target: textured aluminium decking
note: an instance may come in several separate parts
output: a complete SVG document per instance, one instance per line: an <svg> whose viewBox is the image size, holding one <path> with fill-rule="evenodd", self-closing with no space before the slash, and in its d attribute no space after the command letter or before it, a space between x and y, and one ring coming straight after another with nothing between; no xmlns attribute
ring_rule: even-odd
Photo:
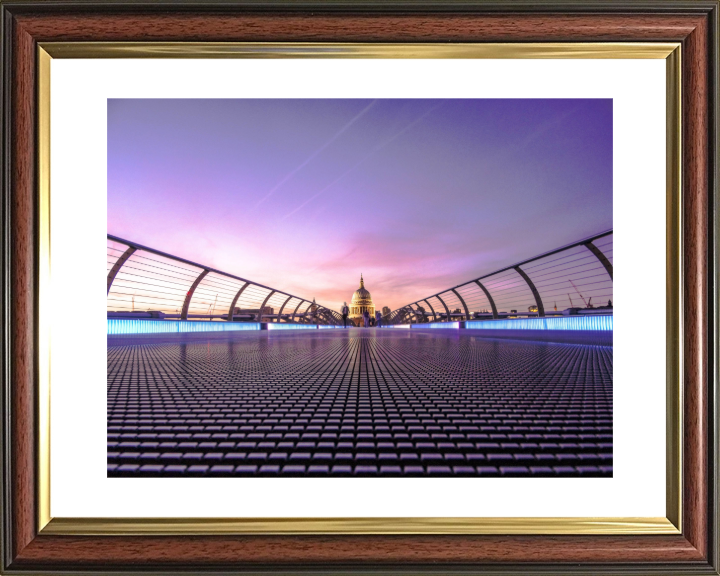
<svg viewBox="0 0 720 576"><path fill-rule="evenodd" d="M198 476L277 475L350 476L612 476L612 347L483 338L474 330L339 330L241 332L205 335L118 337L108 339L108 476Z"/></svg>

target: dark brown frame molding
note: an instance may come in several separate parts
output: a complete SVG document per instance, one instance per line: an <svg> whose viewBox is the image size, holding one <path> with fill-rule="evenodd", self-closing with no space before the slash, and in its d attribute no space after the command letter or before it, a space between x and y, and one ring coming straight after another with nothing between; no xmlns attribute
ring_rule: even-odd
<svg viewBox="0 0 720 576"><path fill-rule="evenodd" d="M352 572L357 573L446 572L594 574L598 573L719 574L717 399L718 255L717 174L718 0L537 2L524 0L424 2L420 1L336 2L273 1L87 0L1 1L0 92L2 96L0 268L1 294L2 436L1 440L2 508L0 572L4 574L146 572ZM684 341L682 371L684 398L682 534L625 536L471 535L130 536L66 536L38 534L37 523L37 283L38 265L36 88L38 43L80 41L395 42L676 42L682 43L682 213Z"/></svg>

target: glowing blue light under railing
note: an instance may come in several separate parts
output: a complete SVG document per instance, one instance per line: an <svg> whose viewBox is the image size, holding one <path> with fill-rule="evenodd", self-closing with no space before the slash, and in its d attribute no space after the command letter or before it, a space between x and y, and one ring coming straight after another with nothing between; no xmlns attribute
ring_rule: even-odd
<svg viewBox="0 0 720 576"><path fill-rule="evenodd" d="M383 325L379 327L382 328L403 328L407 329L411 327L410 326L409 324L396 324L394 325Z"/></svg>
<svg viewBox="0 0 720 576"><path fill-rule="evenodd" d="M244 331L261 329L260 323L248 322L221 322L199 321L144 320L130 319L107 319L107 335L137 334L181 333L214 332Z"/></svg>
<svg viewBox="0 0 720 576"><path fill-rule="evenodd" d="M335 325L317 325L318 329L332 329L339 328L339 326Z"/></svg>
<svg viewBox="0 0 720 576"><path fill-rule="evenodd" d="M293 324L271 323L267 323L267 330L281 330L310 329L315 330L319 327L314 324Z"/></svg>
<svg viewBox="0 0 720 576"><path fill-rule="evenodd" d="M447 329L456 329L460 328L460 322L435 322L433 323L411 324L410 327L415 328L420 328L424 329L428 328Z"/></svg>
<svg viewBox="0 0 720 576"><path fill-rule="evenodd" d="M595 316L578 316L498 320L488 320L466 321L464 326L468 329L490 329L495 330L499 329L516 330L574 330L597 331L613 331L613 315L597 315Z"/></svg>

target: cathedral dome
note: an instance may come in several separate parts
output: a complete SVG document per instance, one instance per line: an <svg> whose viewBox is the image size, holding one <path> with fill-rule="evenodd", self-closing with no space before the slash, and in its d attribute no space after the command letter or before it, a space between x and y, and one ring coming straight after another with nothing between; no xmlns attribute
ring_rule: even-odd
<svg viewBox="0 0 720 576"><path fill-rule="evenodd" d="M364 287L364 281L361 273L360 284L358 289L354 292L349 309L349 317L355 325L360 326L362 325L363 314L367 313L369 317L374 318L375 310L370 292Z"/></svg>
<svg viewBox="0 0 720 576"><path fill-rule="evenodd" d="M360 287L353 293L351 304L353 305L368 306L372 306L372 300L370 292L364 287L364 282L361 274Z"/></svg>

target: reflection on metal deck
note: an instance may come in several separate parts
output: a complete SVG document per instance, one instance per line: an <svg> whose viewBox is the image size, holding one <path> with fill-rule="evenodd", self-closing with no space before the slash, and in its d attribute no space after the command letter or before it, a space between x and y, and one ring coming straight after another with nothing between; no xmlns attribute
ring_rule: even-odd
<svg viewBox="0 0 720 576"><path fill-rule="evenodd" d="M592 344L486 338L477 330L384 330L355 328L346 330L297 330L170 334L108 337L108 475L134 476L605 476L612 475L612 347Z"/></svg>

